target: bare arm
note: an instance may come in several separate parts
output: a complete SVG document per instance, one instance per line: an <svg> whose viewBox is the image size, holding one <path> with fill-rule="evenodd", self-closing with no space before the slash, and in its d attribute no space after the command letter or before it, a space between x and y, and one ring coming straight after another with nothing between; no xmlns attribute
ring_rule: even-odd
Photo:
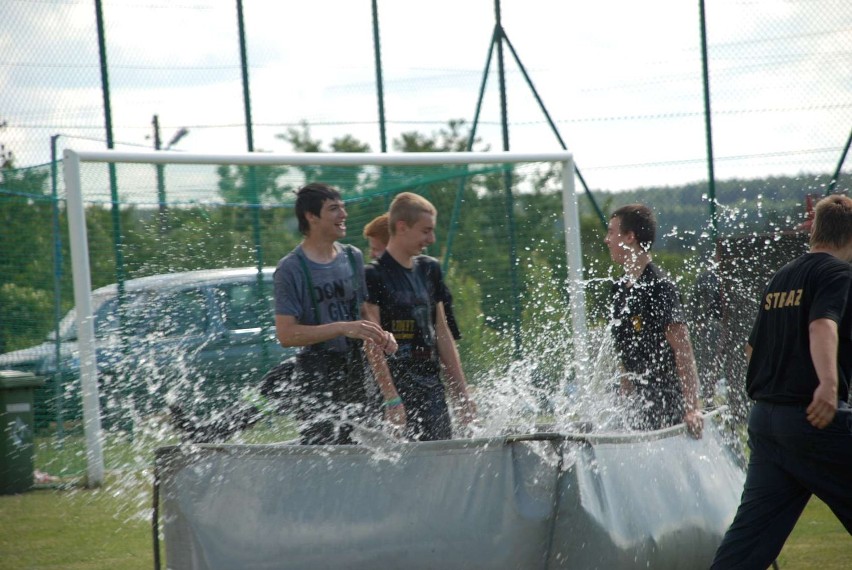
<svg viewBox="0 0 852 570"><path fill-rule="evenodd" d="M443 303L439 302L436 308L436 337L439 356L446 379L446 385L452 400L458 411L459 419L463 425L467 425L475 418L476 412L475 405L469 394L464 374L456 345L447 321Z"/></svg>
<svg viewBox="0 0 852 570"><path fill-rule="evenodd" d="M341 336L369 341L383 347L387 341L386 335L379 325L371 321L366 320L350 321L342 321L318 325L308 325L300 324L294 316L275 314L276 335L279 342L283 347L306 346L326 341Z"/></svg>
<svg viewBox="0 0 852 570"><path fill-rule="evenodd" d="M837 408L837 388L838 384L837 353L839 344L837 323L830 319L823 318L812 321L809 325L809 340L811 357L819 380L819 384L814 392L812 401L806 411L808 420L815 428L822 429L829 425L834 418Z"/></svg>
<svg viewBox="0 0 852 570"><path fill-rule="evenodd" d="M682 387L686 408L684 418L688 431L693 437L700 438L703 426L703 419L700 413L701 407L698 397L699 393L697 371L692 348L686 323L671 323L666 328L665 335L667 340L673 349L677 371Z"/></svg>
<svg viewBox="0 0 852 570"><path fill-rule="evenodd" d="M384 352L379 345L367 342L366 349L367 357L382 395L384 402L395 402L399 397L390 372ZM404 406L400 404L385 407L385 418L396 428L401 430L406 425L406 412ZM377 327L381 321L380 309L378 305L364 302L361 307L362 315ZM383 331L389 336L393 345L391 353L396 350L396 343L391 333Z"/></svg>

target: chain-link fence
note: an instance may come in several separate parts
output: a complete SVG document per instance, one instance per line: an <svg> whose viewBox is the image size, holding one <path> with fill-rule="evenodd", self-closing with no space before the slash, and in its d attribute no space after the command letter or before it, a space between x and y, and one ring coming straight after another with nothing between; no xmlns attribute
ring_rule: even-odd
<svg viewBox="0 0 852 570"><path fill-rule="evenodd" d="M670 218L661 217L663 244L685 253L713 249L706 218L687 227L672 209L707 208L708 142L712 142L721 234L740 234L754 228L755 216L741 210L741 189L769 186L778 176L790 176L797 188L785 188L785 205L825 191L834 177L848 189L842 163L852 124L852 72L846 63L852 51L852 7L843 0L718 0L706 5L707 59L702 58L700 3L675 0L582 3L527 0L416 3L319 1L310 3L272 0L167 2L125 0L11 0L0 5L3 53L0 64L4 95L0 116L3 168L0 177L0 323L0 352L31 348L60 362L63 317L73 304L60 158L64 149L166 149L203 152L416 150L502 149L537 152L570 147L585 184L599 200L629 201L630 189L658 187L655 206L670 208ZM285 188L254 200L244 194L248 172L235 168L215 173L201 185L172 166L118 174L122 195L91 197L92 280L98 286L143 276L198 269L271 265L299 240ZM551 309L561 294L520 307L516 299L545 279L560 284L566 272L560 238L559 197L551 192L519 192L510 209L494 188L469 194L465 222L478 232L438 253L451 253L450 278L468 310L462 350L472 370L488 370L493 353L476 348L499 345L510 356L518 344L503 326L527 319L540 332L565 314ZM67 398L67 380L57 375L40 392L39 426L60 431L77 412L48 406ZM369 200L352 196L349 237L357 242L362 227L402 185L377 190ZM595 209L583 197L590 277L606 276ZM511 217L521 232L514 260L508 260L508 234L501 233ZM438 203L442 222L449 224L455 203L417 188ZM606 285L592 280L589 295L602 300ZM501 244L499 259L479 246ZM103 170L97 187L109 188L109 171ZM765 200L764 213L780 203L772 194ZM703 62L708 69L708 98L704 101ZM346 191L355 187L352 177L337 180ZM600 317L605 310L592 303L589 315ZM439 231L439 244L453 241Z"/></svg>

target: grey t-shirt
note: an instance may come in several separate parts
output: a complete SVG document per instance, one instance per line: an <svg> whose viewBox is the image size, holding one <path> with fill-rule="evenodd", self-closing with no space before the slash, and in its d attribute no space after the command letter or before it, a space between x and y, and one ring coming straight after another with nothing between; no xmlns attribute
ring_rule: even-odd
<svg viewBox="0 0 852 570"><path fill-rule="evenodd" d="M300 245L279 261L274 276L275 314L294 316L300 324L313 325L356 320L360 318L357 312L365 297L366 289L363 256L360 250L351 246L335 243L336 257L330 264L316 263L307 258ZM341 336L312 347L341 352L348 350L347 337ZM302 263L299 258L303 259L309 271L315 294L319 318L318 322ZM350 260L347 249L351 252L354 265ZM353 264L356 275L353 280Z"/></svg>

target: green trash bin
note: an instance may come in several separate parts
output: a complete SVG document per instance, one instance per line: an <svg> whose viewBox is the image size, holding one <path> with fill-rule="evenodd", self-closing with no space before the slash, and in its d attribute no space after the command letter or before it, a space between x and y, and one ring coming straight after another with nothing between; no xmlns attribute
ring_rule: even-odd
<svg viewBox="0 0 852 570"><path fill-rule="evenodd" d="M31 489L34 481L34 431L33 390L43 384L43 378L25 372L0 370L0 495L21 493Z"/></svg>

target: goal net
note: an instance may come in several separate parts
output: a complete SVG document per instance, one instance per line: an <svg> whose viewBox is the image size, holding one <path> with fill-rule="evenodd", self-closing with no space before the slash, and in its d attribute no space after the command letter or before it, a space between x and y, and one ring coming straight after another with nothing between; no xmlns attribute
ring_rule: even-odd
<svg viewBox="0 0 852 570"><path fill-rule="evenodd" d="M301 240L294 211L295 190L307 182L323 182L340 189L348 213L346 242L367 250L362 228L386 210L395 195L406 190L425 196L438 208L436 242L427 253L441 260L462 332L459 348L469 381L523 357L541 359L541 369L561 382L577 373L573 362L584 360L585 314L577 205L574 189L574 167L570 153L263 154L209 155L168 152L80 152L65 150L63 163L72 264L75 309L62 325L68 338L77 341L76 371L64 393L82 403L89 484L98 484L103 477L103 421L114 427L162 407L164 395L182 385L186 394L214 394L221 401L232 401L240 387L264 374L265 361L252 352L261 344L270 363L282 356L273 340L270 269ZM211 279L212 270L234 269L220 280L231 285L212 291L191 284ZM228 380L211 391L199 388L209 383L203 370L229 371ZM158 348L142 355L131 351L139 337L156 340ZM116 333L119 348L105 357L102 351L107 333ZM220 319L224 332L205 337L206 329ZM226 303L243 307L224 316L216 309ZM65 417L75 414L73 402L66 402ZM247 370L238 367L247 360L255 363ZM191 341L202 337L203 349Z"/></svg>

